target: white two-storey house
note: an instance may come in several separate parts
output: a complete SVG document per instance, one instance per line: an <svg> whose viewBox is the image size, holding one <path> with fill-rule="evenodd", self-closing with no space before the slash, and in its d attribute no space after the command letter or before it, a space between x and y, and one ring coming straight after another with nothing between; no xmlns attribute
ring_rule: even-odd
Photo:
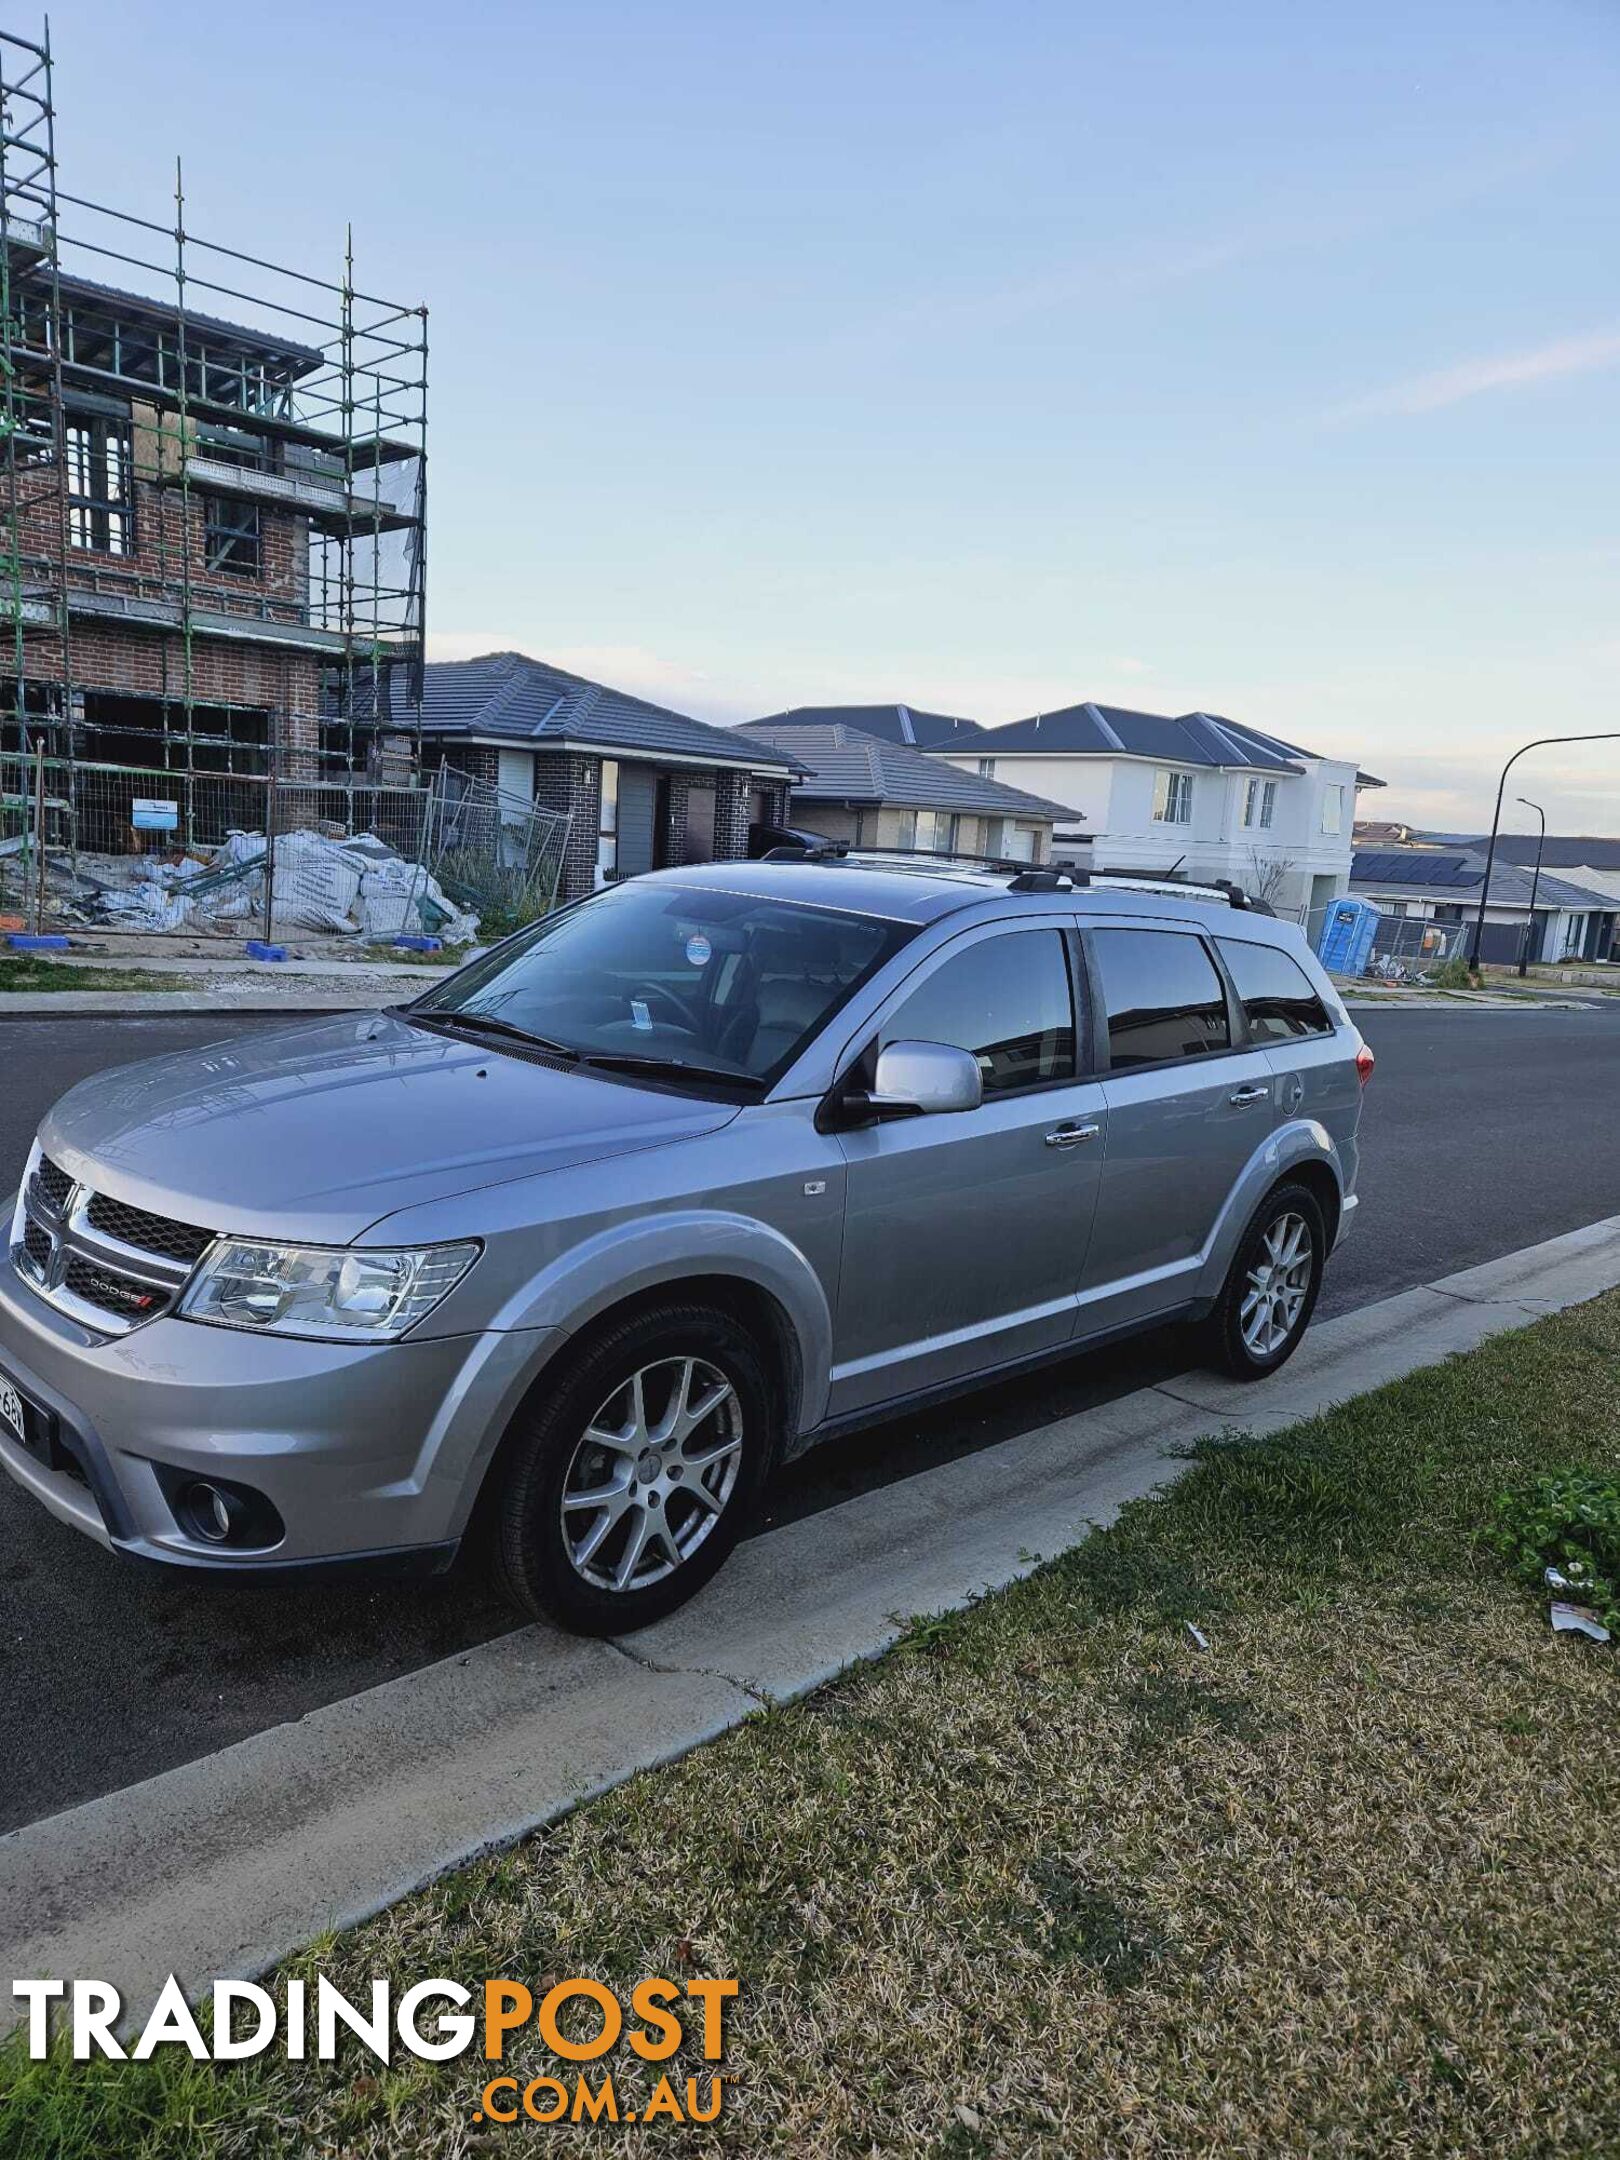
<svg viewBox="0 0 1620 2160"><path fill-rule="evenodd" d="M931 752L953 764L1064 804L1076 811L1092 867L1160 873L1174 869L1193 879L1229 878L1268 900L1277 911L1308 922L1314 940L1326 903L1349 888L1357 788L1383 784L1358 770L1355 760L1321 755L1227 719L1199 712L1172 717L1088 703L994 728ZM1063 854L1062 825L1053 852Z"/></svg>

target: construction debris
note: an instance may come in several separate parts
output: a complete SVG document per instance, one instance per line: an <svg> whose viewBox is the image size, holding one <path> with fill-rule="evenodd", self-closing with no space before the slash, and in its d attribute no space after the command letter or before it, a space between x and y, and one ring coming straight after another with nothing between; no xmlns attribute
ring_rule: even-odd
<svg viewBox="0 0 1620 2160"><path fill-rule="evenodd" d="M456 905L424 866L409 862L374 834L333 837L313 829L279 833L269 861L264 834L234 830L213 850L178 849L142 855L45 854L45 886L51 913L65 920L145 931L231 936L317 931L377 943L402 935L436 936L447 946L469 945L477 936L480 918Z"/></svg>

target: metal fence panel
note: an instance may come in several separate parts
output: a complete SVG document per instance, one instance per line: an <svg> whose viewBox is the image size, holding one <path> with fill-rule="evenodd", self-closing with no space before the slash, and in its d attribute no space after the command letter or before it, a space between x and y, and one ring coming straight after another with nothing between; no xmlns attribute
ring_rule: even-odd
<svg viewBox="0 0 1620 2160"><path fill-rule="evenodd" d="M354 774L317 776L310 758L289 756L280 773L187 772L19 755L0 759L0 914L7 928L115 930L237 938L324 934L374 941L402 935L442 935L449 944L498 935L554 906L571 819L442 771L429 782L388 785Z"/></svg>

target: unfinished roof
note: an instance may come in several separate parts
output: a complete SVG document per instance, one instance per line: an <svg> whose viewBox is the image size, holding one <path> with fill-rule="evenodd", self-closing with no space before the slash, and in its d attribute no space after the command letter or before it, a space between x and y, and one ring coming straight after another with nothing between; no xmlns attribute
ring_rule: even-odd
<svg viewBox="0 0 1620 2160"><path fill-rule="evenodd" d="M510 650L465 661L429 663L424 670L421 733L434 738L477 738L541 748L575 745L628 758L678 758L787 773L801 769L797 756L746 736L745 730L712 726Z"/></svg>
<svg viewBox="0 0 1620 2160"><path fill-rule="evenodd" d="M816 728L844 725L887 742L927 750L949 750L961 745L972 746L989 732L979 723L965 718L918 710L905 704L800 707L764 717L756 724L779 729Z"/></svg>
<svg viewBox="0 0 1620 2160"><path fill-rule="evenodd" d="M886 741L841 722L821 724L765 720L747 723L735 732L754 740L786 747L811 771L793 786L797 800L923 808L981 815L1076 822L1079 815L1061 804L957 768L902 743Z"/></svg>
<svg viewBox="0 0 1620 2160"><path fill-rule="evenodd" d="M123 318L136 317L167 328L178 328L183 318L187 331L217 344L226 342L278 363L295 376L325 365L328 357L319 348L187 308L144 295L65 273L59 274L58 289L63 309L96 307Z"/></svg>

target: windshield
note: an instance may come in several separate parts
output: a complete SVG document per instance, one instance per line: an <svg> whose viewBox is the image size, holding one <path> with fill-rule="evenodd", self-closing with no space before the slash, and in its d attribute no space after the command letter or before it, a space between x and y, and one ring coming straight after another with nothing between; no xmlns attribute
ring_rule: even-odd
<svg viewBox="0 0 1620 2160"><path fill-rule="evenodd" d="M770 1085L856 988L913 934L911 926L759 896L627 881L551 917L413 1003L409 1016L474 1031L492 1043L523 1033L555 1053L631 1073L641 1069L660 1079L723 1082L757 1093Z"/></svg>

